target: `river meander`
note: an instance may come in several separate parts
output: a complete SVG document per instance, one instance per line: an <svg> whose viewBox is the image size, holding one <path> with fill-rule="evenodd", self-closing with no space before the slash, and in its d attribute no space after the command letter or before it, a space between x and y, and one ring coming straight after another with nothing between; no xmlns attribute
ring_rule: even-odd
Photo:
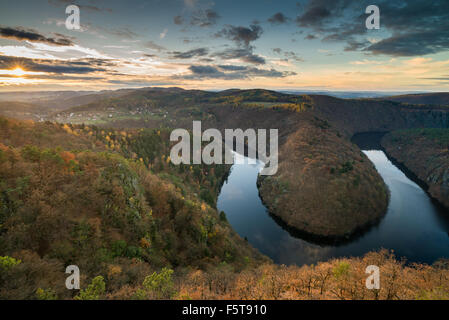
<svg viewBox="0 0 449 320"><path fill-rule="evenodd" d="M370 251L377 250L383 248L393 250L398 257L406 257L408 262L417 262L432 263L440 258L449 258L449 215L433 203L425 191L421 187L411 180L396 166L389 160L382 150L364 150L365 155L371 160L389 188L391 194L387 213L379 223L349 242L338 245L330 245L310 242L294 235L279 225L270 215L260 199L256 183L258 174L264 164L259 161L255 164L234 164L227 180L222 187L218 200L217 207L226 213L228 220L236 232L242 237L246 237L253 246L279 264L296 265L310 264L336 257L351 256L361 256ZM236 153L235 157L244 157Z"/></svg>

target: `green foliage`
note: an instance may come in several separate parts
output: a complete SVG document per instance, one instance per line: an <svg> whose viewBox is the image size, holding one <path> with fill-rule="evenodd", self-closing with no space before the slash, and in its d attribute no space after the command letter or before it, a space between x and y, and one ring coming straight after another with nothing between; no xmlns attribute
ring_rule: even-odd
<svg viewBox="0 0 449 320"><path fill-rule="evenodd" d="M88 286L86 289L80 291L79 295L78 295L74 298L77 300L99 300L104 293L105 293L105 285L104 278L101 276L96 276Z"/></svg>
<svg viewBox="0 0 449 320"><path fill-rule="evenodd" d="M142 254L142 249L139 247L133 246L129 246L126 250L126 256L129 258L141 258Z"/></svg>
<svg viewBox="0 0 449 320"><path fill-rule="evenodd" d="M201 192L200 197L208 204L212 207L216 206L215 205L215 200L213 195L211 191L206 189L203 189Z"/></svg>
<svg viewBox="0 0 449 320"><path fill-rule="evenodd" d="M3 271L7 271L11 269L15 266L21 263L21 260L18 260L14 258L7 256L0 256L0 269Z"/></svg>
<svg viewBox="0 0 449 320"><path fill-rule="evenodd" d="M36 296L38 300L57 300L57 295L53 290L49 289L46 290L41 288L38 288L36 292Z"/></svg>
<svg viewBox="0 0 449 320"><path fill-rule="evenodd" d="M227 222L227 218L225 212L223 211L221 211L219 215L220 221L225 222Z"/></svg>
<svg viewBox="0 0 449 320"><path fill-rule="evenodd" d="M168 299L172 298L175 294L174 285L172 278L173 270L167 268L163 268L159 273L155 272L151 275L146 277L142 284L143 288L137 291L136 296L139 299L147 299L151 298L162 299Z"/></svg>
<svg viewBox="0 0 449 320"><path fill-rule="evenodd" d="M334 276L337 280L341 279L349 275L350 265L348 262L342 261L335 266L332 271Z"/></svg>
<svg viewBox="0 0 449 320"><path fill-rule="evenodd" d="M118 240L114 242L113 242L111 246L111 250L113 258L114 257L120 257L125 256L127 249L127 245L126 241L122 240Z"/></svg>
<svg viewBox="0 0 449 320"><path fill-rule="evenodd" d="M353 164L350 162L348 161L344 163L339 170L340 175L341 174L349 172L353 170Z"/></svg>
<svg viewBox="0 0 449 320"><path fill-rule="evenodd" d="M443 288L442 287L438 287L430 290L424 290L418 295L417 300L449 300L449 292Z"/></svg>

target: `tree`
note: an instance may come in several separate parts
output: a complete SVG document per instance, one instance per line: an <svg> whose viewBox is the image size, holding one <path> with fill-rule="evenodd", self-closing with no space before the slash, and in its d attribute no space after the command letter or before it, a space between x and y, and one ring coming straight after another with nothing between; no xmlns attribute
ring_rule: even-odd
<svg viewBox="0 0 449 320"><path fill-rule="evenodd" d="M79 295L74 298L77 300L99 300L102 295L104 294L105 290L105 285L104 278L101 276L96 276L92 281L90 285L85 289L80 291Z"/></svg>
<svg viewBox="0 0 449 320"><path fill-rule="evenodd" d="M152 297L159 299L169 299L173 297L175 293L174 286L172 278L173 270L167 268L163 268L160 273L155 272L151 275L146 277L143 283L143 289L138 290L136 294L138 299L148 299Z"/></svg>

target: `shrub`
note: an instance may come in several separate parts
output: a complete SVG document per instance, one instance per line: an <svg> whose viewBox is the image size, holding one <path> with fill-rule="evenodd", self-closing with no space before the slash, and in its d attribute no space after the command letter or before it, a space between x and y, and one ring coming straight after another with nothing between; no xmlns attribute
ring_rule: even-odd
<svg viewBox="0 0 449 320"><path fill-rule="evenodd" d="M96 276L92 281L90 285L85 289L80 291L79 295L74 298L77 300L98 300L104 294L105 290L105 285L104 278L101 276Z"/></svg>
<svg viewBox="0 0 449 320"><path fill-rule="evenodd" d="M46 290L41 288L38 288L36 292L36 296L38 300L57 300L57 296L55 292L54 291L50 289Z"/></svg>
<svg viewBox="0 0 449 320"><path fill-rule="evenodd" d="M146 277L143 283L143 289L137 290L136 297L139 299L148 299L151 297L158 299L168 299L172 298L175 294L174 286L172 278L173 270L167 268L163 268L160 273L155 272L151 275Z"/></svg>
<svg viewBox="0 0 449 320"><path fill-rule="evenodd" d="M114 242L113 242L111 246L111 249L113 257L116 257L125 256L127 249L127 245L126 241L122 240L118 240Z"/></svg>
<svg viewBox="0 0 449 320"><path fill-rule="evenodd" d="M227 218L226 215L224 211L221 211L219 215L219 217L220 221L225 222L227 222Z"/></svg>
<svg viewBox="0 0 449 320"><path fill-rule="evenodd" d="M338 280L350 274L349 273L350 266L348 262L343 261L339 263L333 268L333 273L334 277Z"/></svg>
<svg viewBox="0 0 449 320"><path fill-rule="evenodd" d="M7 271L14 267L15 266L21 263L21 260L18 260L14 258L7 256L1 257L0 255L0 267L3 271Z"/></svg>

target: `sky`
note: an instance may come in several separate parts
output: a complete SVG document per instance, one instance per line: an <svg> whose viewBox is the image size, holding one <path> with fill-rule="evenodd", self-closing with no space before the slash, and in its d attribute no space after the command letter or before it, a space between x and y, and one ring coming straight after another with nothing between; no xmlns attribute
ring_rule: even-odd
<svg viewBox="0 0 449 320"><path fill-rule="evenodd" d="M449 1L383 0L299 0L293 1L253 0L97 0L72 1L68 0L0 0L0 91L95 90L157 86L170 87L174 86L189 89L218 90L233 88L261 88L277 90L384 91L449 91ZM66 26L66 8L70 5L77 5L80 11L80 30L69 30ZM370 15L365 9L370 5L376 5L380 11L380 29L367 29L365 21Z"/></svg>

